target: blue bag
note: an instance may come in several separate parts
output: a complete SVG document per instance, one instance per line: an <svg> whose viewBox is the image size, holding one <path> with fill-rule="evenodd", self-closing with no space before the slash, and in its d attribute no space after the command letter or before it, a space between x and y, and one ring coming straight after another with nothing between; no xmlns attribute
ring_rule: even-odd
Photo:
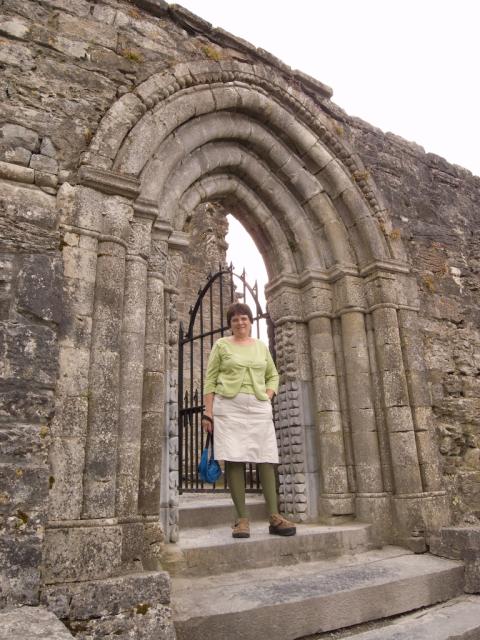
<svg viewBox="0 0 480 640"><path fill-rule="evenodd" d="M199 477L202 482L214 483L222 476L222 471L218 462L214 459L213 438L211 433L208 433L206 443L202 453L200 462L198 467ZM210 453L210 444L212 445Z"/></svg>

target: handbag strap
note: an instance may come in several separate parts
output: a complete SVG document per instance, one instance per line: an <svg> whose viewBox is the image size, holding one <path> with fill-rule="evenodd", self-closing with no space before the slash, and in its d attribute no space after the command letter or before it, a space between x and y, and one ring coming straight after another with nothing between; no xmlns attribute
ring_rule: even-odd
<svg viewBox="0 0 480 640"><path fill-rule="evenodd" d="M211 443L211 453L210 458L214 460L214 446L213 433L208 431L205 446L207 448L209 448Z"/></svg>

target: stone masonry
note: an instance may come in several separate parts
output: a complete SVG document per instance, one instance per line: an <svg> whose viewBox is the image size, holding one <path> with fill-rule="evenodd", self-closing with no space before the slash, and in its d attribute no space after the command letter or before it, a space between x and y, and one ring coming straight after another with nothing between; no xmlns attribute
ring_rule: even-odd
<svg viewBox="0 0 480 640"><path fill-rule="evenodd" d="M0 606L45 605L80 638L172 638L169 577L162 567L162 552L178 538L175 455L178 324L192 302L196 275L210 271L194 248L196 238L210 237L205 262L222 257L225 226L221 212L233 211L260 247L268 271L267 302L274 326L277 361L282 376L276 411L281 460L279 470L281 509L296 520L335 523L354 518L373 524L378 543L393 542L418 550L430 545L440 554L469 559L469 586L474 592L478 585L478 528L480 515L480 411L479 254L480 178L410 143L350 116L333 102L330 88L179 7L157 0L1 0L0 5L0 456Z"/></svg>

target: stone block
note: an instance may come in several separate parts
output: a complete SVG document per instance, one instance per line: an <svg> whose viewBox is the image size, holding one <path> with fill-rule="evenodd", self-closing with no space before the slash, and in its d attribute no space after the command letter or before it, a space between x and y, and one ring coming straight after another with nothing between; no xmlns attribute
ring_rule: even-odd
<svg viewBox="0 0 480 640"><path fill-rule="evenodd" d="M48 434L48 428L43 424L19 423L14 421L0 425L0 444L1 458L3 463L20 464L28 460L30 465L40 466L46 463L46 454L49 442ZM1 414L1 403L0 405L0 416Z"/></svg>
<svg viewBox="0 0 480 640"><path fill-rule="evenodd" d="M387 427L390 432L409 431L413 431L414 428L411 410L409 406L395 406L391 407L387 407L385 411Z"/></svg>
<svg viewBox="0 0 480 640"><path fill-rule="evenodd" d="M163 373L146 371L144 375L143 394L143 403L144 411L153 412L161 414L163 413L164 405L164 377Z"/></svg>
<svg viewBox="0 0 480 640"><path fill-rule="evenodd" d="M21 519L12 517L16 529L13 531L4 527L0 541L0 564L2 571L0 576L1 596L0 601L3 607L7 604L36 605L38 601L40 584L40 569L42 554L42 538L38 533L28 530L21 530L24 526Z"/></svg>
<svg viewBox="0 0 480 640"><path fill-rule="evenodd" d="M49 516L51 521L70 519L73 520L81 518L83 498L83 475L85 463L85 437L60 438L55 436L49 451L50 471L49 481L50 489L49 497L50 507Z"/></svg>
<svg viewBox="0 0 480 640"><path fill-rule="evenodd" d="M143 551L143 531L144 527L142 522L122 523L122 562L128 566L141 568L141 562ZM138 485L138 478L137 480L137 487Z"/></svg>
<svg viewBox="0 0 480 640"><path fill-rule="evenodd" d="M76 59L81 59L86 58L88 51L88 43L63 37L56 32L45 28L39 25L34 25L31 29L31 37L33 41L44 46L48 46L53 49L69 57Z"/></svg>
<svg viewBox="0 0 480 640"><path fill-rule="evenodd" d="M67 640L73 640L73 636L63 624L51 611L47 611L44 607L36 606L18 607L20 608L11 609L0 612L0 637L4 640L8 639L13 640L19 640L29 638L40 640ZM24 603L27 604L38 604L36 603Z"/></svg>
<svg viewBox="0 0 480 640"><path fill-rule="evenodd" d="M383 391L383 396L385 407L404 406L409 406L409 400L406 377L404 371L400 370L393 370L389 371L383 371L381 375Z"/></svg>
<svg viewBox="0 0 480 640"><path fill-rule="evenodd" d="M46 156L50 158L56 158L56 150L50 138L45 136L42 140L40 147L40 153L42 156Z"/></svg>
<svg viewBox="0 0 480 640"><path fill-rule="evenodd" d="M40 154L32 154L30 162L30 168L43 172L54 174L58 174L58 162L54 159L48 156Z"/></svg>
<svg viewBox="0 0 480 640"><path fill-rule="evenodd" d="M0 162L0 177L5 179L24 183L33 184L34 180L34 173L33 169L14 164L4 162Z"/></svg>
<svg viewBox="0 0 480 640"><path fill-rule="evenodd" d="M6 381L14 382L19 381L25 382L33 380L36 384L51 388L55 386L57 374L57 340L56 333L50 327L18 323L10 325L0 336L0 376Z"/></svg>
<svg viewBox="0 0 480 640"><path fill-rule="evenodd" d="M13 148L8 148L0 152L0 160L3 160L8 163L18 164L23 166L28 167L32 153L28 150L22 147L17 147Z"/></svg>
<svg viewBox="0 0 480 640"><path fill-rule="evenodd" d="M18 278L18 309L45 321L59 323L63 317L62 291L61 287L62 279L62 267L60 259L55 256L39 254L25 257Z"/></svg>
<svg viewBox="0 0 480 640"><path fill-rule="evenodd" d="M75 39L85 40L88 42L94 43L107 48L115 50L117 43L117 33L115 27L105 24L98 24L95 20L83 19L69 15L65 13L59 13L56 21L58 32L66 35Z"/></svg>
<svg viewBox="0 0 480 640"><path fill-rule="evenodd" d="M34 181L36 185L37 185L46 191L46 192L51 194L56 193L56 189L58 185L58 178L55 174L35 170L35 177Z"/></svg>
<svg viewBox="0 0 480 640"><path fill-rule="evenodd" d="M89 3L85 0L44 0L43 4L47 6L52 8L57 9L71 13L80 17L85 17L89 16L91 7Z"/></svg>
<svg viewBox="0 0 480 640"><path fill-rule="evenodd" d="M57 384L57 392L64 396L81 396L88 399L89 385L89 381L88 377L90 362L90 349L73 348L62 346L60 349L58 359L60 372Z"/></svg>
<svg viewBox="0 0 480 640"><path fill-rule="evenodd" d="M33 152L37 150L39 142L39 137L37 132L17 124L5 123L0 128L0 146L4 146L6 143L11 148L20 147Z"/></svg>
<svg viewBox="0 0 480 640"><path fill-rule="evenodd" d="M373 409L372 390L372 382L370 373L362 372L355 368L355 364L352 362L350 372L347 368L347 385L348 403L352 414L360 409Z"/></svg>
<svg viewBox="0 0 480 640"><path fill-rule="evenodd" d="M315 386L315 405L317 412L334 411L339 411L339 396L338 381L336 375L328 375L326 376L320 376L316 378L314 382Z"/></svg>
<svg viewBox="0 0 480 640"><path fill-rule="evenodd" d="M37 189L33 189L25 184L2 182L0 186L0 202L5 209L7 219L15 223L12 228L20 231L20 235L11 237L16 246L20 243L24 249L31 248L31 253L38 253L42 249L53 251L58 250L58 238L56 230L58 219L55 198ZM32 236L32 230L29 224L40 228L41 232ZM4 236L8 238L7 229L3 229ZM30 173L30 169L20 168Z"/></svg>
<svg viewBox="0 0 480 640"><path fill-rule="evenodd" d="M62 396L58 395L56 401L55 415L52 421L51 426L52 435L59 437L69 437L84 438L86 434L86 425L88 413L88 399L87 394L80 396Z"/></svg>
<svg viewBox="0 0 480 640"><path fill-rule="evenodd" d="M351 427L351 431L359 434L371 431L375 431L376 429L375 413L373 407L368 407L364 408L358 408L352 411L350 418Z"/></svg>
<svg viewBox="0 0 480 640"><path fill-rule="evenodd" d="M93 618L109 617L134 610L141 605L146 605L146 609L157 604L166 605L170 603L170 579L168 574L162 571L131 574L116 578L112 578L79 584L67 584L47 586L42 592L42 600L59 618L77 620L87 620Z"/></svg>
<svg viewBox="0 0 480 640"><path fill-rule="evenodd" d="M23 69L23 71L28 71L32 69L36 66L34 57L29 47L14 41L0 37L0 63Z"/></svg>
<svg viewBox="0 0 480 640"><path fill-rule="evenodd" d="M121 566L121 555L122 531L120 526L99 526L97 527L79 527L47 529L45 533L44 554L44 577L45 584L91 580L98 580L114 576L120 572Z"/></svg>

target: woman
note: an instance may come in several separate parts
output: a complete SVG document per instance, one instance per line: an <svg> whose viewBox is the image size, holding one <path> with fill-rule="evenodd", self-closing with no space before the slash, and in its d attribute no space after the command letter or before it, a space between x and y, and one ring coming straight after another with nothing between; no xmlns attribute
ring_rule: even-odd
<svg viewBox="0 0 480 640"><path fill-rule="evenodd" d="M226 474L237 516L232 533L233 538L249 538L250 532L245 503L245 462L256 463L269 515L269 533L278 535L287 536L296 534L295 525L284 518L278 512L275 474L273 465L278 462L278 450L272 416L271 400L277 391L279 377L271 356L264 343L251 337L253 318L251 311L247 304L235 303L227 309L227 322L233 336L220 338L214 345L209 357L204 390L205 411L202 417L202 423L204 430L215 433L215 453L217 458L226 461Z"/></svg>

